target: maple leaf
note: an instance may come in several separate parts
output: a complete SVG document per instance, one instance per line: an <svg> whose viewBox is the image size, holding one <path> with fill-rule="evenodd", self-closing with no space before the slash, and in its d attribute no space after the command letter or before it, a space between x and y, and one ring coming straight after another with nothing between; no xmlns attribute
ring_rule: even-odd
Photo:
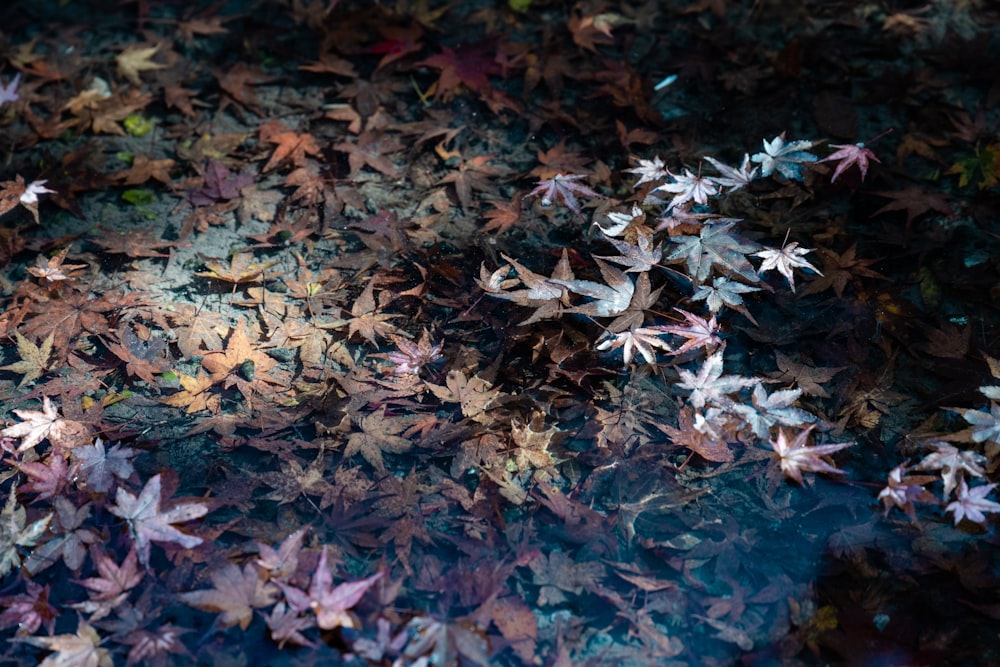
<svg viewBox="0 0 1000 667"><path fill-rule="evenodd" d="M486 415L486 411L500 394L500 389L491 389L491 385L477 376L467 378L461 370L450 370L446 378L446 386L442 386L426 383L427 387L442 401L460 403L462 412L465 417L481 423L487 423L492 420Z"/></svg>
<svg viewBox="0 0 1000 667"><path fill-rule="evenodd" d="M985 513L993 513L1000 512L1000 504L985 498L998 484L986 484L969 489L964 478L959 482L957 499L948 504L946 511L953 512L954 525L958 525L964 518L976 523L986 525Z"/></svg>
<svg viewBox="0 0 1000 667"><path fill-rule="evenodd" d="M276 549L269 545L257 542L259 556L254 562L272 579L287 580L297 571L299 557L308 528L302 527L285 537L280 546Z"/></svg>
<svg viewBox="0 0 1000 667"><path fill-rule="evenodd" d="M34 547L45 534L53 513L48 515L27 525L27 514L25 508L17 503L16 494L16 485L11 485L8 500L0 514L0 577L3 577L14 568L21 566L21 557L18 551L18 547Z"/></svg>
<svg viewBox="0 0 1000 667"><path fill-rule="evenodd" d="M637 159L638 166L624 171L638 175L640 178L633 186L634 189L646 183L653 183L667 178L669 174L665 164L659 156L655 156L653 160Z"/></svg>
<svg viewBox="0 0 1000 667"><path fill-rule="evenodd" d="M18 464L18 469L33 481L22 486L22 491L39 494L37 500L49 499L63 492L66 484L71 476L75 479L78 472L78 465L74 465L72 470L67 466L65 457L57 452L49 456L43 461L23 461Z"/></svg>
<svg viewBox="0 0 1000 667"><path fill-rule="evenodd" d="M504 167L488 164L496 155L490 154L476 156L465 159L461 159L456 170L450 172L436 182L437 186L449 183L453 184L460 203L464 211L470 211L473 207L472 191L475 190L499 197L499 189L488 179L506 174L509 170Z"/></svg>
<svg viewBox="0 0 1000 667"><path fill-rule="evenodd" d="M972 438L974 442L1000 442L1000 404L991 401L989 412L978 410L965 410L962 414L964 419L973 426Z"/></svg>
<svg viewBox="0 0 1000 667"><path fill-rule="evenodd" d="M626 311L631 303L635 290L635 285L626 273L600 260L595 258L602 275L607 284L586 280L564 280L552 278L548 281L562 286L575 293L596 299L583 305L565 309L570 312L601 317L616 316Z"/></svg>
<svg viewBox="0 0 1000 667"><path fill-rule="evenodd" d="M279 649L289 642L298 646L315 647L315 643L309 640L301 632L316 627L316 621L313 617L302 616L300 612L289 608L285 602L278 602L264 618L272 639L278 643ZM353 648L355 653L359 653L356 643Z"/></svg>
<svg viewBox="0 0 1000 667"><path fill-rule="evenodd" d="M17 349L20 361L0 367L0 370L7 370L24 375L18 385L18 389L40 377L42 373L48 371L54 338L54 331L38 345L15 330L14 334L17 342Z"/></svg>
<svg viewBox="0 0 1000 667"><path fill-rule="evenodd" d="M670 345L660 337L668 332L663 327L653 326L651 327L635 327L619 333L606 332L595 345L595 349L605 351L619 348L623 348L623 362L626 366L631 362L637 350L646 362L652 364L657 363L654 348L662 349L668 352L672 352Z"/></svg>
<svg viewBox="0 0 1000 667"><path fill-rule="evenodd" d="M831 182L835 182L840 175L849 167L856 164L861 174L861 181L865 179L870 159L880 162L871 150L865 146L864 142L843 145L831 144L831 148L840 149L818 162L820 163L830 161L839 161L831 178Z"/></svg>
<svg viewBox="0 0 1000 667"><path fill-rule="evenodd" d="M9 628L16 627L18 636L35 633L45 622L49 635L54 632L55 619L58 614L57 610L49 601L51 585L43 586L27 579L24 593L0 598L0 605L4 609L0 614L0 628Z"/></svg>
<svg viewBox="0 0 1000 667"><path fill-rule="evenodd" d="M48 529L57 535L34 550L24 561L24 570L33 576L52 565L61 558L69 570L76 572L82 567L86 553L87 546L98 542L102 539L96 532L83 526L90 513L92 503L86 503L78 508L65 497L60 496L55 499L56 520Z"/></svg>
<svg viewBox="0 0 1000 667"><path fill-rule="evenodd" d="M840 372L848 368L847 366L835 367L814 367L807 364L796 362L791 358L775 349L775 358L778 370L768 373L769 381L773 381L785 383L794 382L805 394L829 399L829 395L820 383L827 382Z"/></svg>
<svg viewBox="0 0 1000 667"><path fill-rule="evenodd" d="M131 258L152 257L170 257L167 253L159 252L163 249L176 247L176 242L162 240L157 232L151 229L144 229L123 231L105 228L99 228L100 236L89 240L107 252L114 254L124 254Z"/></svg>
<svg viewBox="0 0 1000 667"><path fill-rule="evenodd" d="M594 256L628 267L625 272L648 272L661 261L663 253L661 244L654 242L652 236L638 229L635 234L635 244L611 238L606 239L620 252L621 256Z"/></svg>
<svg viewBox="0 0 1000 667"><path fill-rule="evenodd" d="M418 374L420 370L439 361L444 358L441 352L443 348L443 342L432 343L429 334L425 328L419 340L415 343L399 336L390 336L397 347L397 351L391 352L384 355L385 359L396 365L392 369L393 374Z"/></svg>
<svg viewBox="0 0 1000 667"><path fill-rule="evenodd" d="M132 646L126 658L126 666L137 664L170 664L164 654L169 653L183 656L186 662L190 663L196 660L180 640L180 636L191 631L168 623L156 624L155 630L134 630L127 635L118 639L122 644Z"/></svg>
<svg viewBox="0 0 1000 667"><path fill-rule="evenodd" d="M654 309L664 288L662 287L652 290L648 272L644 272L639 274L635 282L634 290L628 308L607 325L606 330L611 333L617 333L642 326L645 320L646 311Z"/></svg>
<svg viewBox="0 0 1000 667"><path fill-rule="evenodd" d="M249 173L234 174L219 160L212 159L207 162L204 171L204 186L192 189L188 193L189 201L196 207L210 206L218 202L231 200L240 197L242 189L248 187L254 183L254 176Z"/></svg>
<svg viewBox="0 0 1000 667"><path fill-rule="evenodd" d="M679 372L681 382L676 383L677 387L691 391L689 399L691 405L696 408L702 408L708 401L724 407L731 403L726 395L733 392L758 383L758 379L739 376L722 375L723 371L723 350L718 350L705 360L697 374L682 368Z"/></svg>
<svg viewBox="0 0 1000 667"><path fill-rule="evenodd" d="M55 193L55 191L44 187L46 180L37 180L27 184L18 173L14 181L6 181L0 182L0 217L20 204L31 213L36 223L39 224L38 201L38 195L44 193Z"/></svg>
<svg viewBox="0 0 1000 667"><path fill-rule="evenodd" d="M703 347L707 349L721 344L722 340L718 335L719 327L717 320L714 314L709 321L682 309L674 307L676 311L682 314L687 322L687 326L677 325L668 325L661 327L665 331L687 339L681 346L671 353L677 355L690 351L699 349Z"/></svg>
<svg viewBox="0 0 1000 667"><path fill-rule="evenodd" d="M703 225L698 236L680 235L669 239L679 246L667 257L667 261L682 259L686 262L690 278L697 284L703 283L709 275L713 265L718 265L735 273L749 282L759 282L760 278L745 255L757 250L758 246L743 242L730 233L737 220L721 220L715 223Z"/></svg>
<svg viewBox="0 0 1000 667"><path fill-rule="evenodd" d="M577 216L582 217L580 204L575 195L598 198L605 198L585 184L577 182L588 176L581 174L565 174L559 173L550 178L539 180L534 189L523 198L541 196L541 203L543 207L551 207L558 199Z"/></svg>
<svg viewBox="0 0 1000 667"><path fill-rule="evenodd" d="M914 476L906 475L907 469L905 465L900 465L892 469L888 475L887 484L879 493L878 499L882 501L885 507L885 515L894 507L896 507L903 510L911 520L916 520L916 513L915 502L935 502L935 497L922 486L932 482L937 478L928 475Z"/></svg>
<svg viewBox="0 0 1000 667"><path fill-rule="evenodd" d="M659 184L651 190L651 194L661 190L676 194L669 203L667 208L672 208L691 201L703 205L707 203L708 197L718 194L718 189L713 179L694 174L686 168L682 176L666 171L673 181Z"/></svg>
<svg viewBox="0 0 1000 667"><path fill-rule="evenodd" d="M770 176L774 171L791 180L803 181L802 165L813 162L819 158L806 150L813 146L814 142L806 140L799 140L785 143L785 132L770 141L763 140L764 152L753 154L751 161L761 164L761 175L765 177Z"/></svg>
<svg viewBox="0 0 1000 667"><path fill-rule="evenodd" d="M115 600L127 593L140 583L146 574L139 569L136 551L132 548L119 566L112 558L102 551L94 555L94 564L100 576L80 580L78 583L91 591L91 598L95 600Z"/></svg>
<svg viewBox="0 0 1000 667"><path fill-rule="evenodd" d="M489 654L487 641L483 633L474 626L454 620L441 621L427 616L415 616L406 625L411 640L404 647L403 655L412 660L411 664L444 665L470 664L476 667L489 667L492 663Z"/></svg>
<svg viewBox="0 0 1000 667"><path fill-rule="evenodd" d="M677 428L663 424L655 424L669 438L673 444L687 448L707 461L717 463L727 463L734 460L735 455L728 445L729 441L734 439L727 436L733 429L729 428L728 417L718 408L710 408L703 413L694 411L688 404L680 409Z"/></svg>
<svg viewBox="0 0 1000 667"><path fill-rule="evenodd" d="M718 276L713 279L712 284L702 284L697 286L691 298L695 301L705 301L710 313L718 313L725 305L743 314L748 320L756 325L756 321L745 307L742 294L758 291L762 288L746 285L723 276Z"/></svg>
<svg viewBox="0 0 1000 667"><path fill-rule="evenodd" d="M856 243L840 254L824 249L819 250L823 257L823 272L819 274L819 278L813 279L800 296L819 293L831 286L838 298L842 297L848 281L856 281L861 277L867 277L885 280L885 276L869 267L880 259L860 259L856 257Z"/></svg>
<svg viewBox="0 0 1000 667"><path fill-rule="evenodd" d="M165 404L183 408L190 414L203 410L207 410L213 413L219 412L221 405L221 397L208 391L217 382L209 375L199 372L197 376L189 376L182 373L177 374L182 390L162 400Z"/></svg>
<svg viewBox="0 0 1000 667"><path fill-rule="evenodd" d="M250 64L239 62L226 70L213 72L221 89L234 101L252 110L260 116L266 116L265 112L259 108L256 94L251 86L275 82L275 77L269 75L260 69ZM228 104L227 100L219 109L221 111Z"/></svg>
<svg viewBox="0 0 1000 667"><path fill-rule="evenodd" d="M141 85L140 72L145 71L165 69L166 65L153 62L152 58L160 48L160 44L145 48L134 44L128 46L123 52L116 57L116 61L118 73L137 86Z"/></svg>
<svg viewBox="0 0 1000 667"><path fill-rule="evenodd" d="M33 276L44 279L50 283L55 283L77 277L78 270L88 266L83 264L63 264L70 248L67 246L57 254L47 259L40 254L36 259L36 266L25 269Z"/></svg>
<svg viewBox="0 0 1000 667"><path fill-rule="evenodd" d="M112 513L127 521L136 551L143 566L148 568L151 542L173 542L185 548L192 548L202 543L202 538L181 532L171 524L184 522L199 518L208 513L208 507L200 503L186 503L164 511L160 510L161 496L161 475L157 474L148 481L138 496L123 488L117 490L116 503L108 509Z"/></svg>
<svg viewBox="0 0 1000 667"><path fill-rule="evenodd" d="M908 187L898 191L884 191L874 192L870 194L893 200L870 215L873 217L891 211L906 211L906 230L910 229L913 220L927 212L933 210L952 218L956 215L949 203L949 197L943 194L927 192L922 187Z"/></svg>
<svg viewBox="0 0 1000 667"><path fill-rule="evenodd" d="M520 197L515 197L512 201L508 202L498 201L490 201L490 203L494 207L482 213L482 217L489 221L482 228L482 232L501 234L513 227L521 220L523 199Z"/></svg>
<svg viewBox="0 0 1000 667"><path fill-rule="evenodd" d="M757 437L762 438L767 438L773 425L779 424L791 426L799 426L816 421L815 417L804 410L792 406L803 392L803 389L792 389L780 390L768 395L762 384L757 384L754 388L752 395L752 404L748 405L744 403L734 404L731 409L742 417Z"/></svg>
<svg viewBox="0 0 1000 667"><path fill-rule="evenodd" d="M230 260L229 267L212 261L204 263L207 271L195 272L196 276L212 278L236 285L255 282L263 280L264 272L279 262L275 260L258 263L253 257L253 252L242 252L233 255Z"/></svg>
<svg viewBox="0 0 1000 667"><path fill-rule="evenodd" d="M368 166L390 178L397 178L402 174L387 156L401 151L406 147L399 137L379 130L367 129L353 141L340 142L332 147L335 151L348 153L348 161L350 168L350 175L352 179L358 177L362 168Z"/></svg>
<svg viewBox="0 0 1000 667"><path fill-rule="evenodd" d="M624 235L630 228L634 229L640 226L645 220L645 213L637 204L633 204L630 212L622 212L614 211L606 213L603 220L595 220L594 224L608 237L616 237Z"/></svg>
<svg viewBox="0 0 1000 667"><path fill-rule="evenodd" d="M768 444L773 451L772 457L778 461L782 472L788 477L801 484L803 483L802 472L816 472L832 474L845 474L842 470L835 467L826 460L827 455L856 444L852 442L820 445L810 447L806 445L809 437L815 426L811 425L805 429L799 431L791 442L785 429L778 427L778 439L771 439Z"/></svg>
<svg viewBox="0 0 1000 667"><path fill-rule="evenodd" d="M602 5L593 9L591 13L586 13L585 8L579 6L575 7L575 11L567 18L566 24L571 33L575 44L594 53L597 53L597 44L614 44L612 30L616 27L636 22L634 20L610 11L604 11Z"/></svg>
<svg viewBox="0 0 1000 667"><path fill-rule="evenodd" d="M249 403L256 392L271 393L271 385L280 385L283 379L276 369L278 362L264 351L249 337L247 321L240 319L233 328L224 350L212 350L204 353L201 366L210 373L210 378L213 383L225 382L226 387L235 386Z"/></svg>
<svg viewBox="0 0 1000 667"><path fill-rule="evenodd" d="M91 626L81 619L76 634L65 634L48 637L25 637L14 640L56 652L39 663L39 667L113 667L114 663L110 652L106 649L99 647L103 640Z"/></svg>
<svg viewBox="0 0 1000 667"><path fill-rule="evenodd" d="M573 280L575 276L572 271L567 250L564 248L560 259L550 277L543 276L532 271L514 259L505 255L501 256L510 264L501 267L491 274L485 269L485 265L481 265L480 278L475 281L488 294L493 297L511 301L520 305L534 307L535 311L529 318L521 322L519 326L557 317L570 303L566 289L558 284L558 280ZM505 280L511 266L516 270L520 281L526 289L508 291L508 288L517 284L518 280Z"/></svg>
<svg viewBox="0 0 1000 667"><path fill-rule="evenodd" d="M261 171L266 173L287 159L296 167L300 167L305 164L307 156L319 156L321 149L315 138L310 134L306 133L300 134L292 131L278 120L273 120L258 127L260 142L278 144L270 158Z"/></svg>
<svg viewBox="0 0 1000 667"><path fill-rule="evenodd" d="M706 156L705 158L722 176L710 176L709 179L719 185L729 188L728 192L733 192L746 186L756 178L759 168L750 166L751 160L749 154L745 154L742 164L738 169L724 164L712 157Z"/></svg>
<svg viewBox="0 0 1000 667"><path fill-rule="evenodd" d="M320 329L337 329L348 325L348 337L359 334L373 345L377 345L377 338L392 335L406 335L388 321L402 316L382 313L382 309L386 304L377 305L374 293L375 281L369 281L364 289L352 305L351 309L352 319L340 319L330 322L317 325ZM390 292L382 292L380 296L388 295Z"/></svg>
<svg viewBox="0 0 1000 667"><path fill-rule="evenodd" d="M762 257L764 261L759 269L761 274L769 270L775 269L786 278L793 293L795 292L793 267L807 268L821 275L821 271L804 259L804 255L812 251L812 249L800 248L797 242L783 244L781 249L767 248L754 254L755 256Z"/></svg>
<svg viewBox="0 0 1000 667"><path fill-rule="evenodd" d="M974 451L961 451L944 441L926 443L936 450L924 457L913 469L917 470L941 470L940 474L944 484L943 499L947 499L956 487L959 479L963 479L967 476L983 477L985 473L982 464L986 463L986 457Z"/></svg>
<svg viewBox="0 0 1000 667"><path fill-rule="evenodd" d="M406 452L411 448L413 443L409 440L399 435L409 424L405 419L398 417L389 417L386 413L387 408L383 407L380 411L364 416L358 423L362 430L351 434L348 439L343 455L345 460L359 453L374 467L380 472L384 472L383 452L396 453Z"/></svg>
<svg viewBox="0 0 1000 667"><path fill-rule="evenodd" d="M511 106L515 106L500 93L492 88L489 79L490 75L500 73L496 59L498 39L491 38L476 42L467 42L453 49L445 45L440 45L441 52L415 64L415 66L428 66L440 71L439 77L433 86L435 99L448 103L463 86L491 105L504 102Z"/></svg>
<svg viewBox="0 0 1000 667"><path fill-rule="evenodd" d="M1000 143L975 148L975 154L958 160L944 173L959 175L959 187L964 187L975 180L978 189L983 190L993 188L1000 184Z"/></svg>
<svg viewBox="0 0 1000 667"><path fill-rule="evenodd" d="M309 591L305 592L286 584L279 584L284 592L290 608L296 611L304 611L310 608L316 615L317 625L324 630L330 630L341 627L354 628L358 626L349 610L357 604L366 591L378 581L386 573L382 570L366 578L333 586L333 578L328 563L328 548L325 544L310 583Z"/></svg>
<svg viewBox="0 0 1000 667"><path fill-rule="evenodd" d="M101 438L96 438L93 444L75 448L70 452L79 465L79 472L88 488L98 493L105 493L110 490L115 477L121 480L126 480L135 472L130 460L135 457L137 452L121 445L117 444L106 450L104 442Z"/></svg>
<svg viewBox="0 0 1000 667"><path fill-rule="evenodd" d="M257 569L252 563L245 564L242 570L235 563L226 563L221 569L213 571L210 576L214 588L183 593L178 596L181 600L190 605L203 610L220 613L217 622L220 628L226 628L238 625L242 630L246 630L253 618L253 610L269 606L277 600L278 590L274 585L261 578Z"/></svg>
<svg viewBox="0 0 1000 667"><path fill-rule="evenodd" d="M0 435L21 440L17 452L23 452L33 448L46 439L55 447L71 448L80 444L79 440L87 430L82 423L62 418L49 397L45 395L41 412L25 410L11 410L14 414L24 421L0 431Z"/></svg>

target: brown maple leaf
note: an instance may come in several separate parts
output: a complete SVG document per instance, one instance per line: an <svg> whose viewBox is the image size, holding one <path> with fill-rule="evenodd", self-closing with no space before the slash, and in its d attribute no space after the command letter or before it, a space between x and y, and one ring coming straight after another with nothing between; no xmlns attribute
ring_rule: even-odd
<svg viewBox="0 0 1000 667"><path fill-rule="evenodd" d="M453 184L460 203L464 211L469 212L473 207L472 191L475 190L496 196L500 196L497 186L489 179L506 174L509 170L505 167L487 164L496 155L481 155L460 160L457 169L447 174L436 183L439 185L449 183Z"/></svg>
<svg viewBox="0 0 1000 667"><path fill-rule="evenodd" d="M156 257L164 258L170 256L166 253L159 250L176 247L176 242L162 240L154 229L134 229L126 231L105 228L101 227L97 229L101 234L92 236L88 240L109 253L116 254L123 254L131 258Z"/></svg>
<svg viewBox="0 0 1000 667"><path fill-rule="evenodd" d="M220 113L231 100L246 107L261 116L265 115L264 111L258 106L258 97L251 86L275 82L275 77L266 74L260 69L241 62L224 71L217 71L213 73L222 89L227 95L229 99L223 101L219 109Z"/></svg>
<svg viewBox="0 0 1000 667"><path fill-rule="evenodd" d="M355 301L351 308L352 319L341 319L317 326L324 329L337 329L347 325L349 338L356 334L360 335L373 345L377 345L377 338L386 337L392 334L405 336L407 335L388 321L402 316L386 314L381 311L389 300L377 305L374 294L374 281L369 281L365 288ZM388 296L389 292L382 292L379 297Z"/></svg>
<svg viewBox="0 0 1000 667"><path fill-rule="evenodd" d="M260 345L252 341L248 333L248 325L242 318L233 328L224 350L213 350L203 353L202 365L210 374L210 378L213 383L225 383L226 388L235 384L249 404L255 392L273 394L273 385L283 385L283 375L276 371L278 362L263 351Z"/></svg>
<svg viewBox="0 0 1000 667"><path fill-rule="evenodd" d="M216 383L211 376L201 373L196 376L189 376L180 372L178 376L182 390L162 400L163 403L177 407L185 408L187 413L191 414L203 410L218 413L221 409L221 397L209 391Z"/></svg>
<svg viewBox="0 0 1000 667"><path fill-rule="evenodd" d="M522 197L515 195L513 199L509 202L501 201L488 201L494 207L486 211L481 216L489 221L482 228L482 232L501 234L513 227L521 220L522 210Z"/></svg>
<svg viewBox="0 0 1000 667"><path fill-rule="evenodd" d="M856 282L863 277L867 277L886 280L885 276L869 267L881 258L869 259L856 258L856 243L840 254L823 249L818 250L823 258L823 273L813 276L806 288L800 293L800 297L821 292L832 287L837 297L841 298L848 282Z"/></svg>
<svg viewBox="0 0 1000 667"><path fill-rule="evenodd" d="M348 438L343 454L345 460L360 453L362 457L381 473L384 469L383 453L402 453L412 448L413 442L399 435L413 420L397 416L386 415L387 410L384 406L380 411L366 415L359 419L355 418L355 423L361 428L361 432L352 432Z"/></svg>
<svg viewBox="0 0 1000 667"><path fill-rule="evenodd" d="M356 140L341 142L333 146L334 151L348 153L348 160L351 178L357 178L362 168L367 166L391 178L397 178L402 174L387 156L401 151L405 148L398 136L379 130L366 129Z"/></svg>
<svg viewBox="0 0 1000 667"><path fill-rule="evenodd" d="M129 168L116 173L111 176L126 186L143 184L150 180L155 180L163 184L169 185L172 181L169 171L177 163L171 159L164 159L154 160L144 153L135 155Z"/></svg>
<svg viewBox="0 0 1000 667"><path fill-rule="evenodd" d="M95 551L94 562L98 575L77 582L88 589L92 600L114 600L136 587L142 580L146 574L138 568L138 559L135 550L131 549L119 566L109 555L102 551Z"/></svg>
<svg viewBox="0 0 1000 667"><path fill-rule="evenodd" d="M196 276L213 278L219 280L232 283L236 285L261 281L267 269L277 264L276 260L261 262L256 261L251 252L242 252L232 256L228 266L214 261L207 261L205 265L207 271L195 272Z"/></svg>
<svg viewBox="0 0 1000 667"><path fill-rule="evenodd" d="M830 397L821 384L830 380L838 373L848 368L847 366L835 367L817 367L804 363L797 362L779 351L775 350L775 359L779 370L767 373L768 381L779 382L788 385L794 384L806 394L824 398Z"/></svg>
<svg viewBox="0 0 1000 667"><path fill-rule="evenodd" d="M26 335L43 340L54 334L53 348L56 360L65 360L69 355L71 349L81 334L85 332L103 337L113 337L108 318L121 305L120 294L113 292L106 292L101 297L81 292L73 292L44 302L32 303L28 306L30 317L25 320L22 329Z"/></svg>
<svg viewBox="0 0 1000 667"><path fill-rule="evenodd" d="M278 144L262 171L266 173L284 161L290 161L296 168L305 165L307 156L318 156L321 149L315 138L310 134L306 133L300 134L293 131L278 120L272 120L258 128L260 142Z"/></svg>
<svg viewBox="0 0 1000 667"><path fill-rule="evenodd" d="M256 566L251 563L245 564L242 569L234 563L228 563L221 568L211 573L210 578L214 588L181 593L178 597L187 604L203 610L220 613L217 621L221 629L238 625L242 630L246 630L253 619L254 610L270 606L276 602L278 595L278 590L276 586L262 578Z"/></svg>
<svg viewBox="0 0 1000 667"><path fill-rule="evenodd" d="M874 217L880 214L892 211L906 211L906 232L910 230L913 220L929 211L936 211L949 217L954 217L956 214L948 202L949 198L943 194L929 192L920 187L913 186L897 191L882 191L870 193L893 201L874 212L870 217Z"/></svg>
<svg viewBox="0 0 1000 667"><path fill-rule="evenodd" d="M452 370L447 374L445 387L426 382L426 386L442 401L450 403L459 403L464 416L480 423L489 423L493 420L486 413L500 393L501 389L493 389L489 383L477 376L469 378L461 370Z"/></svg>

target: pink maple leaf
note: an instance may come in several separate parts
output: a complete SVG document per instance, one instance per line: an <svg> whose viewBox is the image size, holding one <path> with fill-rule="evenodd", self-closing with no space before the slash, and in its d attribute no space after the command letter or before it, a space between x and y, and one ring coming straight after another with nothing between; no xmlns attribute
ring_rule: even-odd
<svg viewBox="0 0 1000 667"><path fill-rule="evenodd" d="M818 162L839 161L831 178L831 183L836 181L839 176L852 165L856 164L861 174L861 181L865 179L870 159L880 164L880 161L868 147L864 141L854 144L845 144L841 145L831 144L831 148L840 149ZM894 130L890 127L866 143L870 144Z"/></svg>
<svg viewBox="0 0 1000 667"><path fill-rule="evenodd" d="M185 548L192 548L202 543L202 538L181 532L171 524L185 522L204 516L209 509L201 503L190 503L179 505L163 512L160 507L161 499L161 475L157 474L147 482L137 497L124 488L117 489L116 504L109 508L111 512L127 521L140 561L148 569L151 542L173 542Z"/></svg>
<svg viewBox="0 0 1000 667"><path fill-rule="evenodd" d="M311 581L308 593L282 582L277 582L284 592L290 610L297 612L312 609L316 615L316 623L322 630L330 630L340 627L355 628L355 620L349 612L360 600L364 593L384 575L383 571L357 581L347 582L334 586L327 556L328 548L324 546Z"/></svg>
<svg viewBox="0 0 1000 667"><path fill-rule="evenodd" d="M790 442L785 429L778 428L778 440L770 440L769 445L774 450L773 457L778 460L782 472L788 477L799 483L803 483L802 472L818 472L832 474L843 474L843 472L823 459L830 454L855 444L851 442L821 445L809 447L806 443L813 428L812 425L797 434Z"/></svg>
<svg viewBox="0 0 1000 667"><path fill-rule="evenodd" d="M577 182L587 176L582 174L572 174L568 175L559 173L551 178L538 181L537 186L524 197L542 196L541 202L543 206L551 206L557 199L561 200L572 212L578 216L582 215L580 205L576 197L577 194L588 197L604 198L604 197L585 184Z"/></svg>
<svg viewBox="0 0 1000 667"><path fill-rule="evenodd" d="M969 489L964 478L960 480L956 500L948 504L946 511L954 512L954 525L959 524L964 517L973 522L985 525L986 521L985 513L991 513L1000 512L1000 503L986 499L986 495L996 488L997 484L985 484Z"/></svg>
<svg viewBox="0 0 1000 667"><path fill-rule="evenodd" d="M857 164L863 181L866 176L869 160L880 162L871 150L867 148L862 141L856 144L831 145L832 148L840 149L818 162L839 161L831 178L831 182L835 182L844 171L852 165Z"/></svg>

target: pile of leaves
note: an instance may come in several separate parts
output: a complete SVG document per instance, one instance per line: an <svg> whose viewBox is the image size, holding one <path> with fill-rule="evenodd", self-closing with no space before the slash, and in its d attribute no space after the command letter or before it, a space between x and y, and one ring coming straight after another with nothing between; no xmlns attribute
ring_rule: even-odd
<svg viewBox="0 0 1000 667"><path fill-rule="evenodd" d="M630 2L365 2L302 0L214 3L16 2L0 11L0 123L5 161L0 169L0 418L0 627L4 661L53 666L215 664L487 665L944 663L993 662L1000 581L992 561L1000 509L1000 363L997 277L1000 79L981 59L997 49L998 11L977 0L912 3Z"/></svg>

